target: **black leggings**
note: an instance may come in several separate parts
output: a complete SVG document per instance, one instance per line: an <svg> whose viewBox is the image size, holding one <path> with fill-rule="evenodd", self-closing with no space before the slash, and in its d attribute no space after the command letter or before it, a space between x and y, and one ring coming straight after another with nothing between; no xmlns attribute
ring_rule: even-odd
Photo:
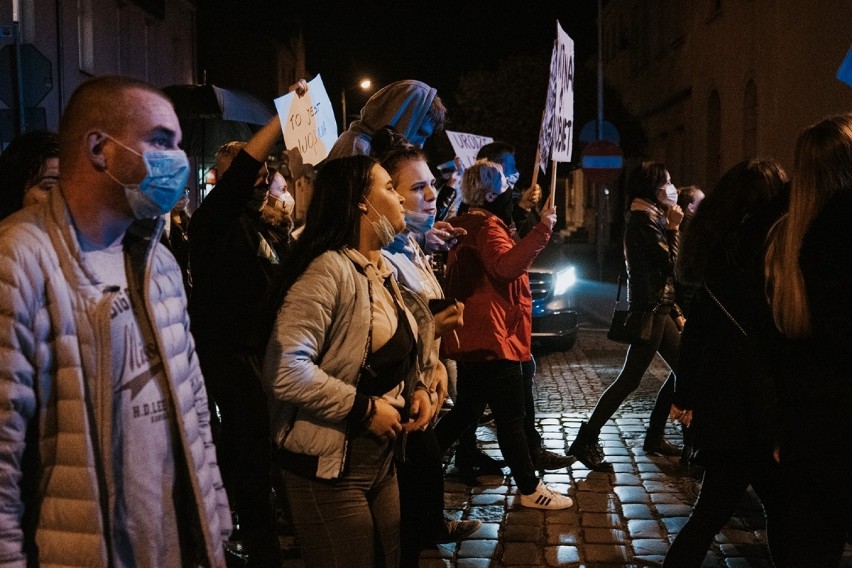
<svg viewBox="0 0 852 568"><path fill-rule="evenodd" d="M633 344L629 346L623 367L619 375L601 396L588 422L589 430L597 434L628 396L637 389L655 354L659 353L672 371L677 372L680 338L680 333L669 313L655 314L651 342L643 345ZM671 374L660 389L650 420L649 434L662 435L674 396L674 378Z"/></svg>
<svg viewBox="0 0 852 568"><path fill-rule="evenodd" d="M715 536L730 518L746 490L750 484L762 502L767 522L767 536L771 553L776 560L783 558L784 532L778 524L784 521L781 509L786 498L782 492L781 471L769 452L759 453L756 449L752 454L744 456L731 455L727 460L719 460L706 466L699 496L689 519L675 539L666 556L662 567L684 568L700 567Z"/></svg>

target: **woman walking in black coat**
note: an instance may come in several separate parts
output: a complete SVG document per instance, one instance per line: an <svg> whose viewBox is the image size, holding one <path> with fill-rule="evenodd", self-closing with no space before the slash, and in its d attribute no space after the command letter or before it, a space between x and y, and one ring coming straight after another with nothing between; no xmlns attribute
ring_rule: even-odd
<svg viewBox="0 0 852 568"><path fill-rule="evenodd" d="M629 346L622 371L602 395L587 423L582 423L578 434L568 452L592 470L611 467L603 458L603 452L598 442L600 430L622 403L638 386L656 354L660 354L672 370L676 372L680 337L679 329L684 318L675 304L675 293L673 271L678 252L679 226L684 214L677 204L677 193L665 165L654 162L643 162L633 171L627 187L630 211L624 238L624 252L628 278L628 302L630 312L645 313L654 312L650 343L634 343ZM663 436L672 401L674 382L670 376L659 391L643 447L648 452L669 455L680 455L680 449L667 441Z"/></svg>
<svg viewBox="0 0 852 568"><path fill-rule="evenodd" d="M766 335L772 324L763 289L762 267L765 236L780 212L776 199L786 181L785 173L774 161L742 161L727 172L703 202L683 240L676 270L678 279L697 288L681 340L680 363L676 379L674 411L684 425L690 426L693 449L692 460L705 468L701 491L688 521L673 542L663 565L682 568L701 566L711 541L729 518L750 483L761 498L767 517L767 530L771 552L776 553L782 541L778 525L781 502L779 466L773 458L778 424L775 390L753 340Z"/></svg>

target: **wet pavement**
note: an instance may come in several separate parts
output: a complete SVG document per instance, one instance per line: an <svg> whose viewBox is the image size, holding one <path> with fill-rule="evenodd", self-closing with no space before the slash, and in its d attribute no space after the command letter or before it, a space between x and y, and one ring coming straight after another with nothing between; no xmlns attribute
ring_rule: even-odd
<svg viewBox="0 0 852 568"><path fill-rule="evenodd" d="M437 546L421 553L421 568L455 567L466 568L616 566L660 566L671 541L686 521L699 490L701 470L680 464L678 458L647 455L641 447L656 394L669 370L659 358L653 362L639 389L631 395L602 430L600 440L608 461L613 462L614 472L591 472L578 463L571 468L545 474L544 481L556 489L568 493L576 503L564 511L544 511L522 508L511 476L490 476L471 479L460 476L448 455L446 471L445 513L451 518L482 520L482 528L461 542ZM547 447L555 452L564 453L605 388L614 380L622 364L626 347L606 340L604 329L587 323L581 328L577 345L568 352L537 353L538 371L536 382L537 418ZM772 567L766 543L765 523L757 498L749 491L713 543L705 558L704 567ZM496 457L500 456L493 427L486 425L477 430L482 449ZM283 537L288 548L284 567L302 568L292 537ZM670 422L665 433L670 442L681 444L680 428ZM842 567L852 567L852 550L848 546Z"/></svg>

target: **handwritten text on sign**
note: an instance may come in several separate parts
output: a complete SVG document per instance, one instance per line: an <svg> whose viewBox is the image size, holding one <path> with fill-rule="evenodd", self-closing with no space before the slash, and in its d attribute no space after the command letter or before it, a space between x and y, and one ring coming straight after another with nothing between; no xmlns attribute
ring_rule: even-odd
<svg viewBox="0 0 852 568"><path fill-rule="evenodd" d="M291 92L274 100L284 135L285 146L289 149L298 149L304 163L315 165L327 157L329 150L337 139L337 124L331 104L319 74L312 81L308 82L308 92L300 97Z"/></svg>
<svg viewBox="0 0 852 568"><path fill-rule="evenodd" d="M574 125L574 43L557 22L557 40L553 50L550 68L550 78L545 109L542 122L539 140L541 152L541 167L544 172L548 161L571 162Z"/></svg>
<svg viewBox="0 0 852 568"><path fill-rule="evenodd" d="M469 167L475 162L477 153L481 147L489 143L493 142L493 138L485 136L451 131L445 130L446 133L455 153L460 159L464 167Z"/></svg>

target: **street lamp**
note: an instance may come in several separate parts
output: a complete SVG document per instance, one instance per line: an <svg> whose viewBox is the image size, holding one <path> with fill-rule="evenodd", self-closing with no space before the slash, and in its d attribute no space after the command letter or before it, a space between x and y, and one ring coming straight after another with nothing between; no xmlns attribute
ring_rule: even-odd
<svg viewBox="0 0 852 568"><path fill-rule="evenodd" d="M344 87L341 91L341 102L342 114L341 133L347 129L347 115L346 92L356 88L360 88L365 91L369 90L371 88L372 84L371 80L364 78L356 85L348 88Z"/></svg>

